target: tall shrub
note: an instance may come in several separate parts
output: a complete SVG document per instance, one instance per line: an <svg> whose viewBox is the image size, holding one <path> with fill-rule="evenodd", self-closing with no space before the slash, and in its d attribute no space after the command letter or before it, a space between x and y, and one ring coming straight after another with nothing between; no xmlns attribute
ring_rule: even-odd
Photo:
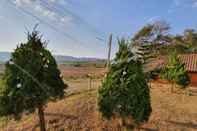
<svg viewBox="0 0 197 131"><path fill-rule="evenodd" d="M132 54L129 49L128 46L124 40L120 41L119 42L119 50L117 54L116 55L115 61L111 66L107 75L102 84L102 86L99 90L99 96L98 101L99 109L104 117L109 119L113 116L117 116L121 117L123 121L126 119L131 118L134 122L135 125L139 125L142 122L148 121L149 117L151 113L151 108L149 90L145 76L142 69L142 64L136 61L132 60Z"/></svg>
<svg viewBox="0 0 197 131"><path fill-rule="evenodd" d="M60 71L59 71L55 60L51 54L46 48L46 42L43 42L37 31L34 31L30 34L28 34L28 38L26 43L19 45L12 54L10 61L6 65L6 69L3 78L5 85L0 87L0 116L14 116L17 120L20 119L23 113L31 113L38 109L38 114L40 121L40 125L41 131L46 131L45 125L44 114L44 107L49 100L55 100L63 98L64 94L64 89L68 86L64 84L64 83L60 76Z"/></svg>

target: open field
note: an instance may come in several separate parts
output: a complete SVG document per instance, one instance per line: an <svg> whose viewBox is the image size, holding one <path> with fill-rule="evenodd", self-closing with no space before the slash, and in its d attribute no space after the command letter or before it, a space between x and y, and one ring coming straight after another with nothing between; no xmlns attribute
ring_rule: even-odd
<svg viewBox="0 0 197 131"><path fill-rule="evenodd" d="M76 67L70 66L60 65L59 67L62 72L62 74L64 77L65 78L83 78L87 77L88 74L90 74L95 78L101 78L103 77L105 72L106 72L106 69L105 68L89 67Z"/></svg>
<svg viewBox="0 0 197 131"><path fill-rule="evenodd" d="M95 78L101 78L103 77L105 72L106 72L106 70L103 63L87 62L80 62L80 66L78 67L77 67L72 64L76 64L78 62L67 62L67 64L63 64L59 65L59 69L61 70L62 74L63 75L65 79L70 79L83 78L87 77L88 74L90 74ZM0 64L0 75L4 72L4 68L5 70L4 64Z"/></svg>
<svg viewBox="0 0 197 131"><path fill-rule="evenodd" d="M92 67L101 68L105 67L106 63L106 61L104 60L99 60L95 61L65 61L63 65L71 67Z"/></svg>
<svg viewBox="0 0 197 131"><path fill-rule="evenodd" d="M88 93L88 79L78 79L76 80L68 80L66 81L69 85L67 97L64 99L55 103L51 102L47 105L45 113L46 113L46 117L47 127L49 131L103 131L121 131L121 128L117 119L109 121L104 120L101 116L98 111L97 102L97 90L102 81L98 80L94 80L93 82L91 91ZM197 130L197 104L196 102L197 96L187 96L184 94L172 94L169 92L169 88L165 88L157 85L158 84L152 84L151 93L152 106L153 110L152 114L148 123L142 126L140 130L151 131L193 131ZM0 130L17 131L33 131L38 131L38 120L36 114L32 114L30 115L24 116L22 120L18 122L11 120L6 126L5 122Z"/></svg>

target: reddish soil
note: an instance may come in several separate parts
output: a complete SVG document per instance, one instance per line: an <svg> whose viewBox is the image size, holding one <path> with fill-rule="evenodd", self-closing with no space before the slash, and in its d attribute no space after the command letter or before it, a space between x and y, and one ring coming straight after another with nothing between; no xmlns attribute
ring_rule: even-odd
<svg viewBox="0 0 197 131"><path fill-rule="evenodd" d="M88 67L69 67L62 65L59 66L59 67L61 71L63 76L66 78L73 78L71 77L76 78L85 77L89 74L90 74L94 77L103 77L106 71L106 69L104 68Z"/></svg>

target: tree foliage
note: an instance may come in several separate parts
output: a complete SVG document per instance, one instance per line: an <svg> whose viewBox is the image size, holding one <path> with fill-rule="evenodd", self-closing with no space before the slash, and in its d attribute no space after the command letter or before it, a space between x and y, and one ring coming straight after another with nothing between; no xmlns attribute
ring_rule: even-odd
<svg viewBox="0 0 197 131"><path fill-rule="evenodd" d="M133 57L133 53L130 51L129 46L130 45L126 44L125 45L126 41L123 37L121 40L118 40L119 50L116 54L115 60L116 62L121 61L125 61L132 57Z"/></svg>
<svg viewBox="0 0 197 131"><path fill-rule="evenodd" d="M134 42L133 46L134 45L142 46L147 45L152 45L148 48L150 51L152 56L163 55L168 55L169 53L173 53L175 48L176 48L178 54L189 53L197 53L197 30L195 29L190 29L192 28L185 29L183 33L175 35L169 34L170 28L169 24L164 21L155 21L157 22L150 23L146 25L137 32L132 39Z"/></svg>
<svg viewBox="0 0 197 131"><path fill-rule="evenodd" d="M141 45L154 44L158 44L168 42L168 35L170 34L168 34L170 27L168 23L164 21L154 21L156 22L152 23L146 25L137 32L132 39L136 44Z"/></svg>
<svg viewBox="0 0 197 131"><path fill-rule="evenodd" d="M62 98L64 95L64 89L67 87L62 80L60 76L60 71L59 71L55 60L51 54L46 48L46 42L43 42L41 37L37 31L34 31L30 34L28 34L27 42L19 45L12 54L9 62L7 62L5 72L3 78L5 85L0 87L0 116L9 116L7 115L13 116L19 120L23 112L24 113L32 113L37 109L44 106L49 100L54 100Z"/></svg>
<svg viewBox="0 0 197 131"><path fill-rule="evenodd" d="M141 62L145 64L145 63L149 62L150 59L155 57L158 56L160 49L163 45L167 45L169 42L171 40L168 32L169 32L170 26L164 21L157 21L153 23L151 23L146 25L136 33L132 39L132 41L131 45L134 50L135 48L135 51L141 59Z"/></svg>
<svg viewBox="0 0 197 131"><path fill-rule="evenodd" d="M132 118L136 124L147 121L151 113L151 108L149 90L145 76L142 69L142 65L141 63L129 58L128 56L132 56L132 54L126 43L126 41L121 41L123 42L119 42L119 50L116 56L115 62L112 64L107 75L102 84L102 86L99 90L99 96L98 100L99 110L102 112L103 116L109 119L113 116L118 115L116 116L120 116L123 119L128 118Z"/></svg>
<svg viewBox="0 0 197 131"><path fill-rule="evenodd" d="M180 62L180 61L176 53L172 53L169 57L168 63L166 67L161 71L161 78L166 79L183 87L185 87L189 84L190 80L190 78L187 72L184 64Z"/></svg>

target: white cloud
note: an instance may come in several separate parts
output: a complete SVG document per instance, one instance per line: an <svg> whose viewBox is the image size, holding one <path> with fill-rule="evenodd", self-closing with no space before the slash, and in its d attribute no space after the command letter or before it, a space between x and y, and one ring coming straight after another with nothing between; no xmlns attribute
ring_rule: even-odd
<svg viewBox="0 0 197 131"><path fill-rule="evenodd" d="M62 5L67 5L69 3L67 1L63 0L59 0L59 4Z"/></svg>
<svg viewBox="0 0 197 131"><path fill-rule="evenodd" d="M177 9L181 9L182 7L182 9L191 8L197 8L197 0L173 0L173 4L171 6L168 10L168 13L172 13L176 11Z"/></svg>
<svg viewBox="0 0 197 131"><path fill-rule="evenodd" d="M23 8L27 8L29 10L35 11L32 13L35 13L43 17L45 17L49 18L49 19L54 21L59 22L62 24L66 24L70 25L71 24L73 19L72 16L67 16L63 15L63 16L58 12L49 8L43 4L41 0L14 0L14 4L17 6L19 6ZM53 4L65 4L64 1L65 0L48 0L48 3Z"/></svg>
<svg viewBox="0 0 197 131"><path fill-rule="evenodd" d="M194 1L193 2L192 7L197 8L197 0L196 0Z"/></svg>
<svg viewBox="0 0 197 131"><path fill-rule="evenodd" d="M160 19L162 18L159 16L154 16L150 18L146 21L149 23L151 23Z"/></svg>
<svg viewBox="0 0 197 131"><path fill-rule="evenodd" d="M50 0L48 1L54 3L58 1L59 0Z"/></svg>
<svg viewBox="0 0 197 131"><path fill-rule="evenodd" d="M47 0L51 3L54 3L62 5L66 5L68 3L64 0Z"/></svg>
<svg viewBox="0 0 197 131"><path fill-rule="evenodd" d="M197 0L173 0L174 5L177 7L188 7L191 8L189 7L197 8Z"/></svg>
<svg viewBox="0 0 197 131"><path fill-rule="evenodd" d="M35 8L36 11L42 12L43 10L42 6L38 5L36 5Z"/></svg>
<svg viewBox="0 0 197 131"><path fill-rule="evenodd" d="M18 6L28 5L31 4L37 0L14 0L14 4L16 4Z"/></svg>
<svg viewBox="0 0 197 131"><path fill-rule="evenodd" d="M73 17L69 16L64 16L66 17L62 17L60 20L61 22L66 23L71 23L73 21Z"/></svg>
<svg viewBox="0 0 197 131"><path fill-rule="evenodd" d="M48 17L53 20L55 19L56 15L56 13L47 9L39 4L37 4L34 8L34 10L43 16Z"/></svg>

